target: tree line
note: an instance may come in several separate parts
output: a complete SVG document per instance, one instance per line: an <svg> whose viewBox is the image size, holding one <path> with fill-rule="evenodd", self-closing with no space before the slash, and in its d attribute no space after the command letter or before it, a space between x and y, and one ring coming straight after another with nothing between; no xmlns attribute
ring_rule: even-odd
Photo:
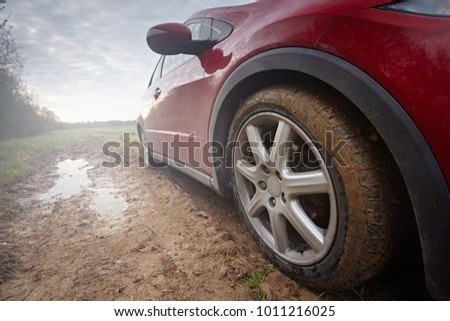
<svg viewBox="0 0 450 321"><path fill-rule="evenodd" d="M111 120L107 121L88 121L84 122L66 123L61 122L57 124L56 129L67 129L88 128L112 127L119 126L127 126L136 125L136 121L134 120L130 120L126 121L122 120Z"/></svg>
<svg viewBox="0 0 450 321"><path fill-rule="evenodd" d="M0 19L0 140L9 138L35 136L60 126L59 118L51 111L45 108L41 108L38 103L27 89L27 87L23 80L23 71L24 59L20 54L18 46L12 33L12 27L9 22L9 16ZM3 5L0 9L0 15L5 8Z"/></svg>

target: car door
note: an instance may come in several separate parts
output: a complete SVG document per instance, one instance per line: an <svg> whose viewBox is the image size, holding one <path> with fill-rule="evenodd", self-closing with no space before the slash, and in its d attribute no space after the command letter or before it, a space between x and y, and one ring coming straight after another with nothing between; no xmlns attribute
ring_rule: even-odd
<svg viewBox="0 0 450 321"><path fill-rule="evenodd" d="M207 89L207 84L204 80L204 71L201 60L197 56L178 54L163 57L161 78L151 86L154 99L154 113L158 135L159 145L155 151L180 163L186 164L208 174L209 170L202 162L202 148L205 144L207 139L203 110L204 101L202 93ZM187 23L192 32L193 40L207 39L210 35L211 19L196 19Z"/></svg>
<svg viewBox="0 0 450 321"><path fill-rule="evenodd" d="M141 110L140 114L142 119L143 124L143 128L146 142L148 142L150 150L158 152L159 146L158 132L157 130L154 112L155 103L155 99L154 94L155 85L161 77L161 73L163 60L164 57L160 57L152 75L149 85L141 101Z"/></svg>

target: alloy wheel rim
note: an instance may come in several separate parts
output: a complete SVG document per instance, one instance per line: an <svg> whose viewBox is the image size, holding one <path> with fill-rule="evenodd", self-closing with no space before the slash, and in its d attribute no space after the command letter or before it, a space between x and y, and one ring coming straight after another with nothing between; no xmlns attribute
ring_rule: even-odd
<svg viewBox="0 0 450 321"><path fill-rule="evenodd" d="M299 265L310 265L322 260L332 248L337 230L337 207L333 184L324 159L309 135L296 124L283 115L271 112L264 112L253 116L245 122L237 136L238 149L234 150L233 163L238 195L248 220L265 244L278 256L291 263Z"/></svg>

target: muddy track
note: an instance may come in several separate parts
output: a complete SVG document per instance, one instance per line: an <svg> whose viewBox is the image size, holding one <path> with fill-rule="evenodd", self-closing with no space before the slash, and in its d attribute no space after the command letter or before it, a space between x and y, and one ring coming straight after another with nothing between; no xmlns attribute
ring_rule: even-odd
<svg viewBox="0 0 450 321"><path fill-rule="evenodd" d="M0 214L0 300L254 300L261 299L261 290L269 300L314 300L318 298L345 299L418 299L401 283L392 284L392 278L379 278L354 291L343 293L315 293L286 277L276 269L266 277L259 291L250 288L249 279L254 272L271 264L261 253L246 230L234 204L221 198L209 189L172 169L152 170L138 167L138 154L133 152L130 167L106 168L100 165L106 159L102 152L103 142L119 138L96 135L88 142L73 148L70 152L49 156L43 169L20 184L3 188L3 199L13 200L14 206ZM55 165L65 161L73 165L76 160L81 160L76 172L86 172L87 178L73 195L57 196L48 194L63 175ZM68 173L68 180L77 178Z"/></svg>

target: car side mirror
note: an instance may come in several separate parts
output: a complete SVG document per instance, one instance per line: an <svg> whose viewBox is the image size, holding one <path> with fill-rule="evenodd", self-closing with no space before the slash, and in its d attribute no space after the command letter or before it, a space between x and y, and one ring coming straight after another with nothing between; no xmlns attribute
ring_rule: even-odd
<svg viewBox="0 0 450 321"><path fill-rule="evenodd" d="M214 46L218 42L214 40L192 40L191 30L186 25L179 23L166 23L151 27L147 33L147 43L151 50L159 54L166 55L185 54L200 55L208 49Z"/></svg>

